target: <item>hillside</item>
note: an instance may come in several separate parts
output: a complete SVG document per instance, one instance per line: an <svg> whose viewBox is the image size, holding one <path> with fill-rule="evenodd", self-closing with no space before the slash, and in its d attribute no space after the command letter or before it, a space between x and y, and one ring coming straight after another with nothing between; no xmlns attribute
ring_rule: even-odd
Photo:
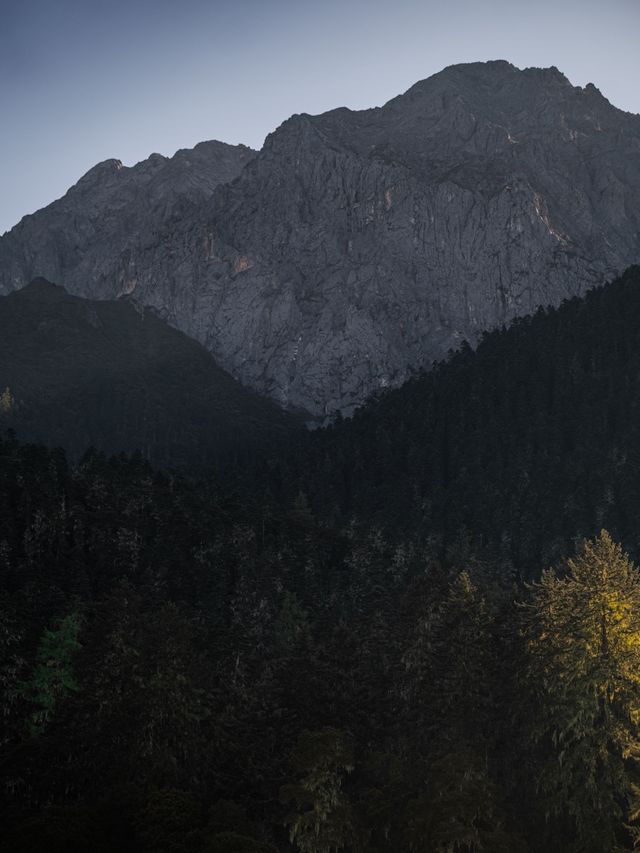
<svg viewBox="0 0 640 853"><path fill-rule="evenodd" d="M282 482L291 484L290 497L303 489L314 511L341 524L354 517L368 525L379 525L394 541L409 537L444 561L485 557L504 572L533 573L570 551L577 539L594 535L604 526L622 539L635 556L640 556L640 374L640 267L631 268L619 279L555 309L543 310L484 336L475 352L466 346L438 366L363 406L353 418L310 435L295 459L283 460Z"/></svg>
<svg viewBox="0 0 640 853"><path fill-rule="evenodd" d="M302 427L297 419L240 385L216 365L209 353L194 341L131 301L91 301L69 295L64 289L39 278L21 290L0 298L0 421L3 428L14 427L23 439L38 440L65 448L76 459L91 446L108 453L140 451L145 458L163 466L194 468L231 465L272 450Z"/></svg>

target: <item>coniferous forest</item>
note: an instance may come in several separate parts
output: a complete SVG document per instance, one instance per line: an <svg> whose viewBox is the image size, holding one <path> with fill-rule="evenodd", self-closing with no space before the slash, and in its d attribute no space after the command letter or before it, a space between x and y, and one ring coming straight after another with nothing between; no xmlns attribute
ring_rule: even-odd
<svg viewBox="0 0 640 853"><path fill-rule="evenodd" d="M449 359L322 430L292 432L290 440L199 477L193 465L153 467L140 451L112 456L94 448L68 460L63 449L28 442L9 428L7 397L0 451L0 769L5 849L13 851L196 853L393 853L397 851L579 853L632 850L640 844L640 574L633 561L640 557L640 269L634 268L607 286L486 335L475 350L465 345Z"/></svg>

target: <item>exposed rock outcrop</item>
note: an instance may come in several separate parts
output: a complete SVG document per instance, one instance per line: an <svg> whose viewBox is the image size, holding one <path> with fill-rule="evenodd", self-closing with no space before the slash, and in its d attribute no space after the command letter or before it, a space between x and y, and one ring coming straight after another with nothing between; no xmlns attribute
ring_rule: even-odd
<svg viewBox="0 0 640 853"><path fill-rule="evenodd" d="M140 259L157 246L178 224L189 220L219 184L233 180L257 153L249 148L210 141L177 152L171 159L156 153L132 167L125 167L119 160L111 159L98 164L86 173L64 196L33 215L26 216L10 231L0 238L0 291L5 293L22 286L38 275L53 281L64 281L73 292L86 297L112 298L133 292L136 288Z"/></svg>

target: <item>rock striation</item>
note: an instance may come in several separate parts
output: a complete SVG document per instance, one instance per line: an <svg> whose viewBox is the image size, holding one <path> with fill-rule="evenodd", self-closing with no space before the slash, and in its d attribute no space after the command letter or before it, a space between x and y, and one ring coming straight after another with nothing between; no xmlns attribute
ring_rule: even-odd
<svg viewBox="0 0 640 853"><path fill-rule="evenodd" d="M156 153L132 167L126 167L117 159L105 160L89 170L64 196L33 215L26 216L10 231L0 238L0 292L5 293L23 286L39 275L53 281L69 281L69 291L90 298L113 298L133 292L136 288L140 262L181 223L190 219L203 201L209 199L217 186L233 180L257 153L249 148L210 141L200 143L192 149L179 150L171 159Z"/></svg>
<svg viewBox="0 0 640 853"><path fill-rule="evenodd" d="M141 174L122 182L116 160L97 166L58 202L24 220L0 240L0 288L6 293L38 275L64 281L71 291L100 299L128 293L204 344L234 377L288 406L320 416L338 410L349 412L377 388L398 385L414 370L430 365L465 339L473 343L482 331L588 290L640 259L640 117L614 108L593 85L575 88L557 68L520 70L505 61L450 66L379 108L356 112L341 108L318 116L294 115L269 136L258 155L246 149L198 148L157 165L154 157L137 167Z"/></svg>

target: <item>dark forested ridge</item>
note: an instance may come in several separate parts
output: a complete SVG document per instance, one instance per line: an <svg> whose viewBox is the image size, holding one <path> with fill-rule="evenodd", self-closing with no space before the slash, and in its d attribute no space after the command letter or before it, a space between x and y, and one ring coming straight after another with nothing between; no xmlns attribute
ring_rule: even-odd
<svg viewBox="0 0 640 853"><path fill-rule="evenodd" d="M315 510L335 520L354 517L382 526L393 538L411 536L430 543L438 554L455 549L488 554L505 568L538 570L569 552L580 538L592 535L605 525L636 554L640 553L640 314L640 268L634 267L614 282L553 309L544 310L484 336L476 351L464 346L447 361L361 408L353 418L312 434L293 464L288 456L281 480L304 492Z"/></svg>
<svg viewBox="0 0 640 853"><path fill-rule="evenodd" d="M640 839L640 575L626 554L638 554L638 407L640 374L640 270L635 268L603 289L487 336L474 353L466 347L443 365L370 403L350 420L304 436L243 465L233 487L154 470L141 455L108 457L93 450L71 465L61 451L19 441L10 431L0 439L0 801L3 846L12 851L143 853L445 853L602 853L633 849Z"/></svg>
<svg viewBox="0 0 640 853"><path fill-rule="evenodd" d="M21 290L0 299L0 426L17 428L22 438L63 446L76 460L90 445L108 453L139 451L157 465L195 469L235 464L285 442L302 423L240 384L217 366L206 349L162 321L151 311L126 300L97 301L78 298L41 278Z"/></svg>

